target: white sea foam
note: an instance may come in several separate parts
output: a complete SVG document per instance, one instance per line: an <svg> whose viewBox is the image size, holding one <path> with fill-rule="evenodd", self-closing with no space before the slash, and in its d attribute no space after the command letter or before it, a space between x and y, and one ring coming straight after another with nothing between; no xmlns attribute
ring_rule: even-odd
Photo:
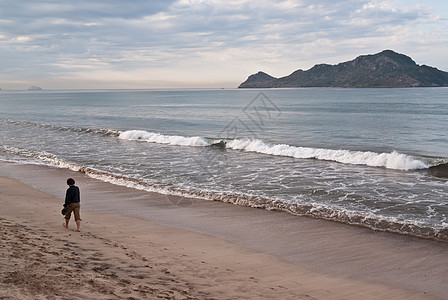
<svg viewBox="0 0 448 300"><path fill-rule="evenodd" d="M332 161L349 164L363 165L393 169L406 170L425 169L429 167L426 163L412 156L399 153L395 151L388 153L380 153L359 151L341 150L292 146L284 144L268 144L258 139L236 139L228 142L226 146L228 148L271 155L291 157L305 159L315 159Z"/></svg>
<svg viewBox="0 0 448 300"><path fill-rule="evenodd" d="M85 173L87 176L117 185L124 186L135 189L161 193L168 195L173 195L220 201L252 207L284 211L296 215L306 215L351 224L363 226L377 230L407 234L444 241L448 241L448 229L445 221L433 226L428 226L424 220L414 219L407 220L394 216L385 216L367 211L363 212L349 210L336 206L320 203L310 203L306 201L299 203L293 203L279 199L271 199L260 196L236 192L220 192L205 190L160 187L140 179L131 178L121 174L116 174L80 165L66 161L49 152L36 151L7 146L0 146L0 150L8 153L38 160L48 165ZM267 151L272 150L273 155L277 155L273 148L283 145L268 145L258 140L251 145L257 144L256 151L260 150L260 146ZM248 144L244 147L242 141L234 140L235 147L244 150L251 149ZM428 210L430 214L434 214L435 209L429 206ZM287 149L296 147L285 145Z"/></svg>
<svg viewBox="0 0 448 300"><path fill-rule="evenodd" d="M139 130L131 130L120 133L119 138L125 140L138 140L153 143L167 144L171 145L186 146L202 147L209 146L209 143L201 137L193 137L175 136L163 135L159 133L150 132Z"/></svg>
<svg viewBox="0 0 448 300"><path fill-rule="evenodd" d="M44 164L49 165L60 168L64 168L69 169L73 171L78 171L83 167L76 164L70 163L64 160L59 158L55 155L44 151L36 151L19 148L15 147L7 146L0 146L0 150L14 155L18 155L20 157L30 158L31 160L28 161L28 163L37 164Z"/></svg>
<svg viewBox="0 0 448 300"><path fill-rule="evenodd" d="M185 192L172 190L165 188L157 187L153 185L145 183L135 179L124 176L120 174L115 174L99 170L94 168L82 166L74 163L69 162L56 156L48 152L27 150L15 147L5 146L0 146L0 151L4 151L16 155L32 159L25 162L11 159L9 160L2 159L2 161L40 165L44 165L72 170L72 171L81 172L92 178L111 183L116 185L129 187L130 188L169 195L185 196ZM198 198L205 198L203 197L195 197ZM195 196L194 194L189 196Z"/></svg>
<svg viewBox="0 0 448 300"><path fill-rule="evenodd" d="M258 139L234 139L226 142L226 148L248 152L254 152L269 155L290 157L302 159L314 159L332 161L347 164L363 165L375 167L382 167L390 169L405 170L427 169L430 165L415 157L393 151L389 153L377 153L369 151L359 151L327 149L322 148L300 147L283 144L270 144ZM119 138L125 140L135 140L156 143L183 146L206 147L218 141L209 141L200 137L170 136L157 133L139 130L131 130L120 133Z"/></svg>

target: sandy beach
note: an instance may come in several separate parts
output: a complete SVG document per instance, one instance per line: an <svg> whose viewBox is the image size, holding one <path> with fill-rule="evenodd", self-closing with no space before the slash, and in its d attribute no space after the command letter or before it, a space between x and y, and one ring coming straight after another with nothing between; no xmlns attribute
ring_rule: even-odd
<svg viewBox="0 0 448 300"><path fill-rule="evenodd" d="M0 183L0 299L380 299L443 299L448 292L448 246L442 243L368 230L325 221L290 216L282 213L266 211L207 201L168 197L154 193L142 192L97 181L79 173L58 169L2 164ZM63 177L74 174L82 191L81 232L76 232L73 219L67 229L62 226L63 217L60 213L65 187ZM280 239L279 232L285 233Z"/></svg>

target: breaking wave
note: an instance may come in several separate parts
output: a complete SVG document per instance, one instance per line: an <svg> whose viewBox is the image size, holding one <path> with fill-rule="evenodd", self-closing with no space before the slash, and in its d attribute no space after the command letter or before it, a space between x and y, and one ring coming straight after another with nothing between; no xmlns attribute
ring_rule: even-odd
<svg viewBox="0 0 448 300"><path fill-rule="evenodd" d="M83 128L56 126L49 124L42 124L25 121L14 121L0 118L0 122L22 126L36 127L59 131L67 131L90 134L96 134L108 137L118 138L122 140L135 141L163 144L177 146L200 147L217 147L223 149L229 149L246 152L253 152L267 155L289 157L300 159L313 159L338 162L338 163L358 165L408 171L409 170L417 170L430 169L433 174L440 174L438 165L443 165L448 163L448 158L431 158L408 155L394 151L387 153L378 153L370 151L358 151L339 149L332 149L305 147L295 146L284 144L274 144L268 143L260 139L234 139L208 138L197 136L192 137L176 135L165 135L160 133L141 130L131 130L123 131L105 128ZM448 172L443 170L444 176L448 176Z"/></svg>
<svg viewBox="0 0 448 300"><path fill-rule="evenodd" d="M389 153L377 153L369 151L361 151L341 150L293 146L285 144L270 144L258 139L234 139L230 140L210 139L199 137L189 137L164 135L157 133L139 130L122 131L117 138L124 140L141 141L145 142L184 146L204 147L217 145L222 148L237 150L247 152L254 152L268 155L290 157L301 159L314 159L338 162L346 164L363 165L374 167L380 167L399 170L415 170L426 169L434 165L429 160L393 151Z"/></svg>
<svg viewBox="0 0 448 300"><path fill-rule="evenodd" d="M394 151L390 153L380 153L359 151L341 150L326 149L320 148L298 147L284 144L277 144L273 145L264 143L262 140L240 140L236 139L227 143L227 147L233 149L279 156L284 156L305 159L314 159L332 161L348 164L363 165L393 169L404 170L408 170L427 169L429 165L414 157Z"/></svg>
<svg viewBox="0 0 448 300"><path fill-rule="evenodd" d="M153 143L165 144L181 146L206 147L210 145L208 141L200 137L195 137L173 136L163 135L159 133L150 132L139 130L131 130L129 131L121 132L118 137L119 139L126 140L138 140Z"/></svg>

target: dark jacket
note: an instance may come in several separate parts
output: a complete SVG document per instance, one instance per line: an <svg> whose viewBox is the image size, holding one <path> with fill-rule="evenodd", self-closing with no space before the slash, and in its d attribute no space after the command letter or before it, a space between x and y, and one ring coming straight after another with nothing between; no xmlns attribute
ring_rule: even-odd
<svg viewBox="0 0 448 300"><path fill-rule="evenodd" d="M66 206L70 204L71 203L79 203L80 201L80 192L78 187L76 186L69 186L69 187L66 192L65 202L64 206Z"/></svg>

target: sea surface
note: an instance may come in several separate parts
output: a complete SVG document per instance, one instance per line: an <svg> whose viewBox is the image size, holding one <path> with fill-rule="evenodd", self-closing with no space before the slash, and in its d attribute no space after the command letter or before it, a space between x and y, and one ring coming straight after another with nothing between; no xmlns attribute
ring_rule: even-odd
<svg viewBox="0 0 448 300"><path fill-rule="evenodd" d="M40 164L83 172L92 177L119 185L171 195L181 195L287 212L296 215L304 215L368 227L374 230L388 231L444 241L448 240L448 88L366 89L307 88L303 89L227 89L30 91L0 91L0 160L22 164Z"/></svg>

